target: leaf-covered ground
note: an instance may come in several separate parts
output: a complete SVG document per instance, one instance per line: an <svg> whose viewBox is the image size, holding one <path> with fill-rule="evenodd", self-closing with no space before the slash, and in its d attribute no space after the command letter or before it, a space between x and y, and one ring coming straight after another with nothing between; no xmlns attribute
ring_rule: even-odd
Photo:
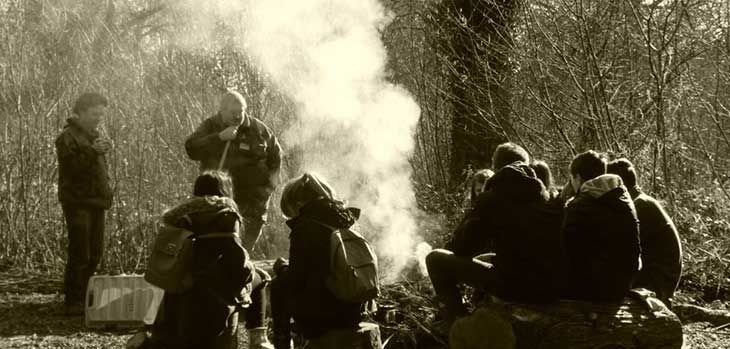
<svg viewBox="0 0 730 349"><path fill-rule="evenodd" d="M61 280L43 276L8 272L0 274L0 348L123 348L126 341L133 333L129 330L107 331L85 329L83 316L65 316L62 312ZM398 348L405 342L412 342L406 347L422 347L419 342L430 348L439 348L438 341L428 323L428 295L423 284L401 284L395 287L385 289L384 294L389 302L400 303L398 307L409 312L399 315L400 323L382 326L383 340L391 338L386 348ZM696 323L685 326L685 348L709 348L713 349L730 348L730 329L714 327L705 323ZM410 341L406 338L407 334L412 337Z"/></svg>

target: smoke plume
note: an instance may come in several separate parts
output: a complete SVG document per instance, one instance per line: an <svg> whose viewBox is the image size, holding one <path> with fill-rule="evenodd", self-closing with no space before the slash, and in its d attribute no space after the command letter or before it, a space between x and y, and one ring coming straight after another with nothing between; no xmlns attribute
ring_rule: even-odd
<svg viewBox="0 0 730 349"><path fill-rule="evenodd" d="M376 0L251 0L228 7L221 5L232 1L220 1L210 9L228 9L222 14L230 18L232 11L241 11L241 37L237 44L261 69L272 83L296 104L296 121L280 137L289 148L296 148L301 155L302 170L317 172L333 185L340 196L354 206L362 208L361 231L375 243L377 252L384 262L384 277L392 281L413 255L417 239L416 209L409 158L414 149L413 133L421 111L412 97L403 89L388 82L385 76L387 54L379 33L389 22L388 11Z"/></svg>

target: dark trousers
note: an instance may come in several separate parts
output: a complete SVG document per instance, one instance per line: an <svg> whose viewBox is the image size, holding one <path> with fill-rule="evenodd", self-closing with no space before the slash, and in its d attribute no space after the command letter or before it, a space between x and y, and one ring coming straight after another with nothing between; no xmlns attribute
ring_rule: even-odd
<svg viewBox="0 0 730 349"><path fill-rule="evenodd" d="M239 209L240 214L244 218L242 243L244 248L251 253L254 249L255 245L261 234L266 221L267 215L268 200L260 201L250 200L248 196L237 192L236 199L237 197L236 203Z"/></svg>
<svg viewBox="0 0 730 349"><path fill-rule="evenodd" d="M147 344L147 348L158 349L191 349L198 348L227 349L238 348L239 312L234 307L221 304L218 299L201 299L210 297L210 289L199 286L194 286L190 291L180 294L165 294L152 328L152 335ZM266 309L268 301L267 290L270 278L264 270L255 270L251 287L252 291L250 295L252 303L242 311L246 329L260 328L265 326Z"/></svg>
<svg viewBox="0 0 730 349"><path fill-rule="evenodd" d="M251 303L245 310L244 316L245 320L245 328L250 329L264 327L266 318L266 310L268 305L267 288L269 285L271 278L265 271L256 269L254 273L254 277L252 282Z"/></svg>
<svg viewBox="0 0 730 349"><path fill-rule="evenodd" d="M426 260L427 269L439 302L442 303L444 320L450 322L457 318L468 314L467 310L458 287L461 282L493 294L497 283L496 272L491 264L475 259L456 256L450 250L436 249L427 255Z"/></svg>
<svg viewBox="0 0 730 349"><path fill-rule="evenodd" d="M89 278L94 274L103 254L103 241L105 221L105 214L104 209L73 206L62 206L68 234L68 258L65 271L64 285L65 303L69 305L83 303Z"/></svg>
<svg viewBox="0 0 730 349"><path fill-rule="evenodd" d="M272 324L274 335L274 345L276 349L284 348L288 349L291 338L291 334L292 328L291 324L293 304L289 304L293 301L288 295L289 275L287 268L285 266L281 271L277 271L277 276L272 281L270 286L271 304L271 312Z"/></svg>

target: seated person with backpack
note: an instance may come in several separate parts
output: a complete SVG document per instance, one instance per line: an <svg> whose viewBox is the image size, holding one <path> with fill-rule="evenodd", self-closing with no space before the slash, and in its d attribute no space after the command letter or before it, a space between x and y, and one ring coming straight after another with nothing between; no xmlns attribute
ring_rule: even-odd
<svg viewBox="0 0 730 349"><path fill-rule="evenodd" d="M505 300L532 303L545 303L557 299L564 271L564 260L560 240L560 231L562 220L562 206L548 206L549 194L528 163L529 157L524 148L512 143L505 143L496 148L492 161L495 173L486 183L484 192L478 197L474 208L466 214L455 231L453 239L446 249L435 249L426 258L428 272L441 307L440 314L443 320L442 330L447 331L456 319L468 314L458 287L458 283L466 283ZM481 256L488 252L493 252L493 256L488 261Z"/></svg>
<svg viewBox="0 0 730 349"><path fill-rule="evenodd" d="M565 296L570 299L604 302L620 302L628 294L640 266L639 226L634 205L620 177L612 174L606 174L606 160L595 151L587 151L574 157L570 166L572 192L577 193L567 204L563 232L563 237L569 265L568 283Z"/></svg>
<svg viewBox="0 0 730 349"><path fill-rule="evenodd" d="M672 220L656 199L642 192L637 182L637 177L633 164L624 157L610 162L607 167L608 172L620 176L633 200L639 222L639 230L640 238L642 267L633 287L645 288L655 292L658 298L668 305L678 285L682 269L682 248L677 230Z"/></svg>
<svg viewBox="0 0 730 349"><path fill-rule="evenodd" d="M281 201L282 212L288 218L287 225L291 228L288 266L282 258L275 265L276 278L271 282L271 303L275 349L292 348L290 319L294 318L296 332L309 342L309 347L314 348L329 334L357 328L361 320L364 303L376 297L378 291L377 264L375 255L365 240L351 229L359 217L359 209L345 207L343 202L338 200L334 191L326 182L314 174L307 173L287 183L283 190ZM349 265L333 256L344 258L343 252L346 248L347 262L353 261L352 265L365 265L365 269L357 268L359 274L364 280L347 280L348 275L353 276ZM348 343L330 344L336 347L348 348Z"/></svg>
<svg viewBox="0 0 730 349"><path fill-rule="evenodd" d="M255 269L248 258L247 252L242 246L240 234L241 218L231 197L231 181L227 174L217 171L206 171L195 180L194 197L167 211L162 217L163 223L145 277L149 282L166 290L152 330L152 336L146 343L146 348L238 348L238 313L244 307L245 324L249 335L249 348L273 348L266 338L265 315L266 288L269 277L264 271ZM160 243L166 237L177 233L188 233L187 244L181 243L174 263L183 264L188 259L184 272L179 273L182 280L166 280L172 273L164 269L164 258L156 251L174 247L175 243Z"/></svg>

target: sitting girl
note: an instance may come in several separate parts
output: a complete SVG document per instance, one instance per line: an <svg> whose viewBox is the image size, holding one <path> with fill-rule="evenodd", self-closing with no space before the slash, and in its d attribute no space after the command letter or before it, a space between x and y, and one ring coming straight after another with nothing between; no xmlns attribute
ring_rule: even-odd
<svg viewBox="0 0 730 349"><path fill-rule="evenodd" d="M227 237L194 240L193 259L195 281L191 289L180 294L165 294L153 328L148 348L238 348L238 311L244 307L245 324L249 335L250 348L273 348L266 338L265 315L266 287L270 278L265 272L254 268L240 240L241 218L235 203L231 197L231 181L227 174L217 171L206 171L195 180L193 197L163 214L163 223L190 230L197 236L213 233L238 233Z"/></svg>

